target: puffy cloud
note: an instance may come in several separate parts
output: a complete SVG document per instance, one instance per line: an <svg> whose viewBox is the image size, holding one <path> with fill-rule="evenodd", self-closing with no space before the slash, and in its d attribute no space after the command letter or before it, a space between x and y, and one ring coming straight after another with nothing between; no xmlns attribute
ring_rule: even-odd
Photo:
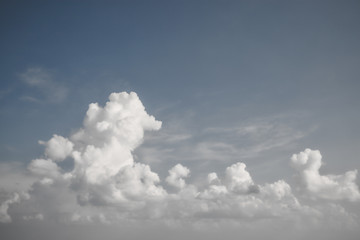
<svg viewBox="0 0 360 240"><path fill-rule="evenodd" d="M293 194L290 185L283 180L280 180L274 183L262 185L256 185L247 171L244 163L238 162L226 168L224 179L219 179L216 173L212 173L208 175L209 186L200 193L197 198L201 200L201 206L198 210L197 215L205 218L222 219L233 219L240 218L255 219L281 216L285 217L294 214L298 214L302 212L304 208Z"/></svg>
<svg viewBox="0 0 360 240"><path fill-rule="evenodd" d="M156 173L152 172L149 166L135 163L131 152L142 142L145 130L159 130L162 123L146 113L145 109L135 92L124 93L113 93L109 96L109 100L103 108L96 103L90 104L84 120L84 127L80 129L69 138L74 142L74 149L72 153L74 160L74 169L70 174L73 188L81 193L79 197L82 203L87 202L95 202L98 204L126 202L128 198L161 196L164 192L161 186L156 186L160 179Z"/></svg>
<svg viewBox="0 0 360 240"><path fill-rule="evenodd" d="M295 154L291 157L291 162L293 167L298 171L302 184L307 191L312 194L311 196L327 199L334 200L339 200L346 199L351 201L355 201L360 200L360 195L358 187L355 182L357 173L357 170L349 171L342 175L320 175L319 170L322 165L322 157L319 150L304 149L305 151Z"/></svg>
<svg viewBox="0 0 360 240"><path fill-rule="evenodd" d="M134 162L132 151L143 141L144 131L160 129L162 123L146 113L145 109L135 92L124 93L113 93L109 96L109 100L103 108L97 103L90 104L84 120L84 126L67 138L55 134L48 142L40 141L45 147L45 159L34 159L27 168L34 174L42 178L35 184L38 192L48 191L46 187L51 185L65 188L70 187L73 193L77 195L76 199L82 206L87 205L121 206L131 208L144 206L144 202L163 198L166 194L165 190L158 184L160 180L158 175L152 171L148 165ZM73 169L67 172L56 163L66 159L73 160L74 165Z"/></svg>
<svg viewBox="0 0 360 240"><path fill-rule="evenodd" d="M35 174L46 177L56 178L57 177L60 175L60 169L57 164L50 159L44 160L46 159L35 159L29 164L28 169Z"/></svg>
<svg viewBox="0 0 360 240"><path fill-rule="evenodd" d="M74 144L72 142L62 136L54 135L53 136L50 140L46 142L43 141L39 141L39 143L46 146L45 153L46 156L51 159L55 161L62 161L69 156L72 152Z"/></svg>
<svg viewBox="0 0 360 240"><path fill-rule="evenodd" d="M228 192L228 188L225 186L221 184L221 181L215 172L211 173L209 173L207 177L208 183L209 184L208 187L204 191L200 193L200 197L206 199L213 199L218 198L218 196L229 193Z"/></svg>
<svg viewBox="0 0 360 240"><path fill-rule="evenodd" d="M210 184L214 182L218 182L219 180L219 179L216 173L214 172L210 173L209 173L207 177L208 183Z"/></svg>
<svg viewBox="0 0 360 240"><path fill-rule="evenodd" d="M136 163L132 166L125 167L116 175L116 188L121 190L124 194L135 199L144 198L144 197L156 199L165 195L165 190L155 185L160 182L160 178L156 173L152 172L149 166L144 164Z"/></svg>
<svg viewBox="0 0 360 240"><path fill-rule="evenodd" d="M171 186L181 189L185 187L186 185L184 178L188 177L189 173L190 175L190 170L180 164L178 164L169 170L169 176L166 178L166 182Z"/></svg>
<svg viewBox="0 0 360 240"><path fill-rule="evenodd" d="M224 169L222 173L211 172L202 181L195 176L196 183L186 183L184 179L190 176L190 169L178 163L170 169L164 183L161 182L159 175L151 170L149 165L134 161L133 151L142 143L146 131L159 130L162 123L147 113L136 93L114 93L109 96L109 100L103 107L96 103L90 104L81 128L67 138L56 135L46 142L39 142L45 146L44 158L34 159L27 168L37 179L27 191L31 198L19 203L16 219L24 221L35 221L53 219L57 221L87 223L85 222L100 223L135 221L141 219L149 219L160 222L206 222L210 220L214 222L239 222L243 219L259 220L268 219L283 219L295 222L305 219L325 219L327 209L332 209L332 219L339 215L351 218L343 208L334 205L308 206L299 200L288 183L282 179L272 183L256 184L247 169L245 163L237 162ZM356 172L353 171L341 176L321 176L318 171L321 166L321 156L319 152L308 150L292 157L292 163L301 175L308 191L318 196L330 199L342 199L337 196L348 199L357 199L355 180ZM0 212L1 222L11 221L9 206L20 201L14 194L2 201ZM70 170L64 170L60 161L73 161L74 167ZM176 188L174 192L168 192L163 188L162 183Z"/></svg>
<svg viewBox="0 0 360 240"><path fill-rule="evenodd" d="M291 188L290 185L283 180L280 180L274 183L268 184L267 184L263 187L261 189L264 194L276 200L280 200L284 198L284 197L291 196L292 194Z"/></svg>
<svg viewBox="0 0 360 240"><path fill-rule="evenodd" d="M90 104L84 120L84 127L70 137L72 140L80 144L91 145L99 147L116 139L119 144L127 148L131 151L141 144L144 136L144 131L151 130L159 130L162 123L146 113L145 108L138 97L136 93L132 92L130 94L124 92L120 93L113 93L109 96L109 100L106 104L104 108L100 107L97 103Z"/></svg>
<svg viewBox="0 0 360 240"><path fill-rule="evenodd" d="M130 150L126 147L122 145L114 138L110 143L106 143L101 147L96 147L92 145L87 145L83 151L74 151L73 155L75 163L74 171L72 173L72 177L82 177L89 183L99 184L100 183L105 182L116 175L120 169L126 166L131 166L133 163L133 159Z"/></svg>
<svg viewBox="0 0 360 240"><path fill-rule="evenodd" d="M247 193L251 191L256 191L257 187L255 186L251 177L248 171L245 170L246 166L244 163L239 162L239 163L234 164L227 168L226 171L226 182L227 188L231 191L238 193Z"/></svg>

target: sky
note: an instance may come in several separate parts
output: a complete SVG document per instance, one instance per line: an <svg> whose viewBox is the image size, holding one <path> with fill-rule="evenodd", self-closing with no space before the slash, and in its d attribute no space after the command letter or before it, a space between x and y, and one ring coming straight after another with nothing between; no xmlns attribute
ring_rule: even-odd
<svg viewBox="0 0 360 240"><path fill-rule="evenodd" d="M358 239L360 226L359 158L360 154L360 44L360 3L356 1L145 1L6 1L0 2L0 239L159 239L290 239Z"/></svg>

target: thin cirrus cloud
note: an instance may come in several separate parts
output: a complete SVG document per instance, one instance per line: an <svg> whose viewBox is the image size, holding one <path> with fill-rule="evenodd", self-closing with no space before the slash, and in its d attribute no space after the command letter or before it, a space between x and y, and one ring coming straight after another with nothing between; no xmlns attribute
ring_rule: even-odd
<svg viewBox="0 0 360 240"><path fill-rule="evenodd" d="M62 102L66 98L68 93L68 89L56 81L55 81L52 73L46 69L38 67L27 68L23 73L19 74L19 78L29 87L36 90L36 93L29 95L25 95L21 97L22 100L27 101L39 103L57 103Z"/></svg>
<svg viewBox="0 0 360 240"><path fill-rule="evenodd" d="M154 162L159 162L159 160L176 162L181 161L185 162L192 161L212 161L229 162L236 161L240 158L245 159L260 157L265 156L268 152L281 149L291 150L297 142L305 138L316 129L316 125L306 128L293 125L294 119L304 118L304 113L297 112L292 114L280 115L264 118L247 120L236 126L215 127L197 128L191 131L177 122L184 116L180 116L176 119L170 119L159 133L146 135L144 145L136 151L136 155L141 157L141 160L149 163Z"/></svg>
<svg viewBox="0 0 360 240"><path fill-rule="evenodd" d="M29 188L11 192L9 187L1 197L0 214L0 222L7 223L52 221L66 223L96 223L115 224L120 222L149 220L160 223L167 222L182 224L188 222L205 226L213 224L228 222L232 224L240 224L244 221L261 222L270 219L281 222L290 222L303 227L313 224L335 224L346 221L355 222L357 217L347 212L344 202L358 204L360 195L356 180L357 170L350 171L342 175L320 175L319 170L322 163L320 151L308 149L292 156L291 163L298 177L293 186L281 178L273 183L257 184L243 162L234 163L219 172L210 172L202 184L189 182L189 176L197 174L181 164L177 164L168 171L168 176L163 179L146 164L135 161L133 154L143 141L145 132L160 130L162 123L147 113L137 93L111 93L105 106L101 106L97 103L90 103L82 127L68 137L54 135L49 141L39 141L46 148L42 157L31 161L27 168L34 180ZM71 170L64 169L61 163L70 161L74 164Z"/></svg>

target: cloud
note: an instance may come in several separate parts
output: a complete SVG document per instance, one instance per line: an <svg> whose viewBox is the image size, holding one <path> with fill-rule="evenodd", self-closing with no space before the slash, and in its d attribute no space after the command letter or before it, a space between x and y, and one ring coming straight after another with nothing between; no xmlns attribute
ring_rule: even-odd
<svg viewBox="0 0 360 240"><path fill-rule="evenodd" d="M226 171L226 180L227 188L231 191L239 193L247 193L252 190L251 189L251 188L255 189L257 187L255 187L252 179L249 173L245 170L246 166L244 163L239 162L239 163L234 164L227 168Z"/></svg>
<svg viewBox="0 0 360 240"><path fill-rule="evenodd" d="M38 177L35 177L27 170L25 165L18 162L0 162L0 195L2 191L5 192L22 192L26 191L31 187L32 183L38 179Z"/></svg>
<svg viewBox="0 0 360 240"><path fill-rule="evenodd" d="M21 222L44 221L111 224L142 221L156 222L158 224L185 224L209 226L209 224L240 224L245 222L261 222L269 219L303 225L319 222L325 223L331 218L335 222L346 219L357 219L335 200L347 199L355 202L359 200L359 193L355 183L356 171L352 171L340 176L320 175L321 157L320 152L307 149L299 154L295 154L291 160L294 167L300 175L307 194L316 198L313 202L306 201L294 191L292 186L283 179L268 183L259 184L253 179L244 162L238 161L232 163L221 172L212 172L206 175L203 180L194 172L190 175L190 168L178 163L168 171L168 176L163 179L147 165L134 159L133 153L143 142L145 132L160 130L162 123L147 113L137 93L112 93L104 106L94 103L90 104L85 116L82 127L67 137L53 135L50 140L38 142L45 147L43 156L31 161L27 168L33 176L33 182L23 194L16 189L12 192L7 188L1 202L0 215L3 222ZM69 170L62 167L65 162L73 162L73 168ZM317 202L317 198L326 198L327 202Z"/></svg>
<svg viewBox="0 0 360 240"><path fill-rule="evenodd" d="M190 173L190 170L180 164L178 164L169 170L169 175L166 179L166 182L171 186L181 189L185 187L186 185L184 178L188 177Z"/></svg>
<svg viewBox="0 0 360 240"><path fill-rule="evenodd" d="M360 194L359 189L355 182L357 174L357 170L349 171L342 175L320 175L319 170L322 165L322 157L319 150L304 149L305 151L295 154L291 157L291 161L292 165L298 172L302 185L313 197L317 197L327 199L336 200L340 200L344 199L352 201L356 201L360 200Z"/></svg>
<svg viewBox="0 0 360 240"><path fill-rule="evenodd" d="M24 72L19 75L20 79L26 84L31 87L37 90L38 92L36 96L28 96L26 95L21 98L26 101L41 103L45 102L50 103L57 103L62 102L66 98L68 93L68 89L59 83L55 81L52 74L48 70L38 67L29 68Z"/></svg>
<svg viewBox="0 0 360 240"><path fill-rule="evenodd" d="M60 177L60 167L54 162L50 159L35 159L29 164L28 169L33 173L37 175L46 177L57 178L59 175Z"/></svg>
<svg viewBox="0 0 360 240"><path fill-rule="evenodd" d="M72 142L62 136L54 135L53 136L50 140L46 142L42 141L39 141L39 143L46 146L45 153L46 156L55 161L62 161L69 156L72 152L74 144Z"/></svg>
<svg viewBox="0 0 360 240"><path fill-rule="evenodd" d="M8 223L12 222L12 218L8 212L9 209L11 205L18 203L19 203L23 200L26 200L30 198L29 194L25 192L19 192L21 193L13 192L15 193L11 193L10 196L7 197L6 200L2 201L0 205L0 223Z"/></svg>
<svg viewBox="0 0 360 240"><path fill-rule="evenodd" d="M238 157L249 158L258 156L274 149L284 148L289 145L306 136L311 130L303 130L301 131L288 123L285 123L286 117L282 116L284 120L277 116L273 117L261 119L255 119L248 123L244 123L239 126L233 127L215 127L205 129L205 133L211 135L215 135L217 139L231 139L231 145L225 146L225 144L221 143L224 147L225 152L231 152ZM211 149L212 149L211 142L210 144L205 142L204 145Z"/></svg>
<svg viewBox="0 0 360 240"><path fill-rule="evenodd" d="M20 199L19 194L15 193L14 192L13 196L1 203L0 208L0 222L5 223L11 222L11 218L7 212L10 204L16 203L20 201Z"/></svg>
<svg viewBox="0 0 360 240"><path fill-rule="evenodd" d="M273 156L280 151L287 152L294 150L300 140L309 134L314 128L310 129L306 129L302 126L297 126L296 123L298 119L294 120L295 116L276 116L260 119L256 119L233 126L221 127L200 127L192 129L191 124L187 127L185 127L187 119L184 124L178 124L179 120L184 120L182 115L168 121L160 132L153 133L145 135L145 144L136 150L136 154L142 162L151 163L154 167L157 164L166 162L170 165L174 165L180 162L192 165L194 161L198 161L202 165L211 165L216 161L226 164L235 162L240 159L244 160L257 158L259 159L267 157L272 159L272 162L278 161L278 156ZM270 160L265 163L270 165Z"/></svg>
<svg viewBox="0 0 360 240"><path fill-rule="evenodd" d="M157 174L152 172L149 166L143 164L135 163L131 152L142 142L145 130L159 130L162 122L156 121L154 117L147 114L144 107L136 94L132 93L114 93L109 96L109 100L103 108L96 103L90 104L84 120L84 127L80 129L67 139L55 135L51 140L46 143L46 147L45 153L51 160L62 159L69 155L74 159L74 169L65 176L71 182L71 186L78 194L79 203L84 204L116 204L125 203L131 199L150 198L163 195L164 191L161 187L155 186L159 181Z"/></svg>
<svg viewBox="0 0 360 240"><path fill-rule="evenodd" d="M279 216L286 217L295 214L304 214L306 210L306 206L302 206L292 192L290 185L283 180L272 183L268 183L264 185L258 185L254 183L249 172L245 170L246 166L243 162L238 162L226 168L224 178L219 178L216 173L209 173L208 178L209 186L200 192L198 198L202 200L202 209L196 214L202 217L216 219L259 219Z"/></svg>

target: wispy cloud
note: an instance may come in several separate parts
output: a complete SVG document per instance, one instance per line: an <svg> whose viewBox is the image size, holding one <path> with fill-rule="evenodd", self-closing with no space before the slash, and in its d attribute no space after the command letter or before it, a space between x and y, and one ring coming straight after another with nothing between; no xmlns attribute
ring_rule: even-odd
<svg viewBox="0 0 360 240"><path fill-rule="evenodd" d="M252 119L247 122L235 126L223 127L210 127L201 129L201 127L193 132L178 124L175 119L175 124L169 123L165 124L161 132L156 134L151 134L145 138L145 144L136 151L142 159L147 162L162 161L194 161L209 162L214 161L231 162L251 158L260 157L269 152L278 149L287 150L291 150L296 143L313 132L316 128L314 127L306 129L297 126L297 121L288 116L274 116L260 119Z"/></svg>
<svg viewBox="0 0 360 240"><path fill-rule="evenodd" d="M68 93L68 89L64 86L55 80L53 74L49 70L38 67L33 68L29 68L24 72L19 75L20 79L28 86L32 88L37 90L36 94L22 96L21 99L25 101L29 101L39 103L57 103L62 102L66 98Z"/></svg>

